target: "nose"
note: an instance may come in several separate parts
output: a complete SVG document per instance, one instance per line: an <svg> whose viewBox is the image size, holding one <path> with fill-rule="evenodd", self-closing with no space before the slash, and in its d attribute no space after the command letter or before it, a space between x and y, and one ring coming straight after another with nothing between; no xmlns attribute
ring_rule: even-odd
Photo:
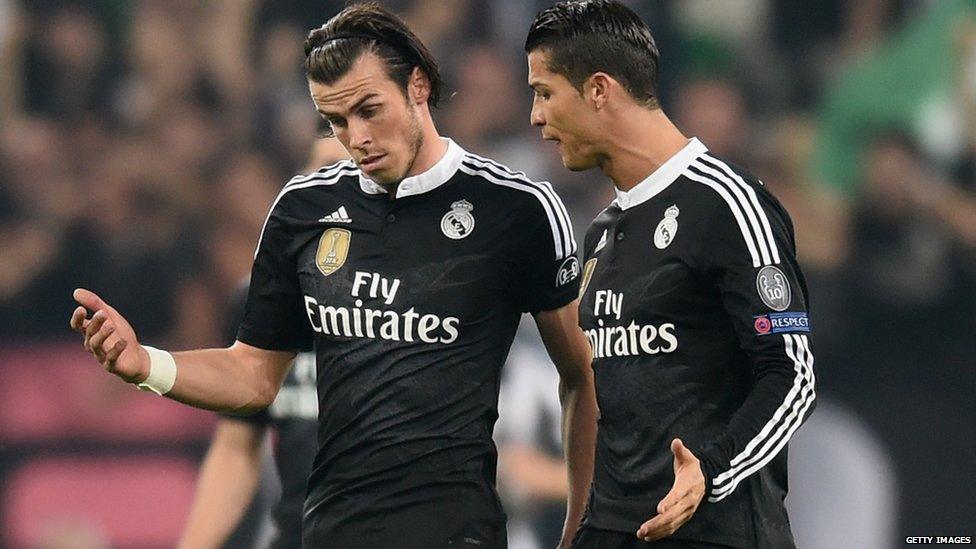
<svg viewBox="0 0 976 549"><path fill-rule="evenodd" d="M368 125L350 120L347 129L350 147L362 150L366 150L372 142L371 133L368 127Z"/></svg>
<svg viewBox="0 0 976 549"><path fill-rule="evenodd" d="M532 106L530 117L530 121L533 126L544 126L546 123L545 117L542 111L542 108L539 104L538 100L534 100Z"/></svg>

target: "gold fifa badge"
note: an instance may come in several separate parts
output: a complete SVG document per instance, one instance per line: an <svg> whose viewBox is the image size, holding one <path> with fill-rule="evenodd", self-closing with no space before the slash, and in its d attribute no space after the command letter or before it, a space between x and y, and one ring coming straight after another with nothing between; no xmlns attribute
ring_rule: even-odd
<svg viewBox="0 0 976 549"><path fill-rule="evenodd" d="M351 239L351 233L348 229L332 228L325 231L320 238L316 256L316 265L323 275L328 276L332 274L342 267L347 258Z"/></svg>
<svg viewBox="0 0 976 549"><path fill-rule="evenodd" d="M589 283L598 260L598 258L590 258L585 264L583 270L581 283L578 298L581 299L585 292Z"/></svg>

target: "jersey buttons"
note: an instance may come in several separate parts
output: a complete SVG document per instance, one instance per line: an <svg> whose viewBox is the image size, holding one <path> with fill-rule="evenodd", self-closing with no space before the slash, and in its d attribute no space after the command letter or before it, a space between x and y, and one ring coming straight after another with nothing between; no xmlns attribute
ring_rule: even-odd
<svg viewBox="0 0 976 549"><path fill-rule="evenodd" d="M624 240L625 236L623 232L618 231L615 236L615 240L620 241Z"/></svg>
<svg viewBox="0 0 976 549"><path fill-rule="evenodd" d="M390 213L386 218L386 219L388 223L392 223L396 221L396 217L394 214Z"/></svg>

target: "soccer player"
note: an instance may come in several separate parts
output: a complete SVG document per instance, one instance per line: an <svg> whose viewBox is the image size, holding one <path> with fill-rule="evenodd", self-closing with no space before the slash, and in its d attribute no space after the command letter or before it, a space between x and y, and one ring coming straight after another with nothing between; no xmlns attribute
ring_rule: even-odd
<svg viewBox="0 0 976 549"><path fill-rule="evenodd" d="M503 513L494 486L496 451L490 437L496 414L500 369L523 313L531 312L561 377L565 441L571 487L564 536L566 544L577 526L590 478L596 424L589 345L578 325L577 291L580 271L567 213L552 188L467 151L437 133L429 112L440 97L441 77L427 49L397 17L374 4L351 5L307 37L305 66L313 102L353 158L289 182L274 201L258 244L246 308L236 342L230 348L171 353L142 345L122 315L91 292L78 289L71 327L84 333L85 345L108 372L178 401L209 409L251 411L270 405L293 357L310 335L315 338L319 408L318 449L309 480L303 525L303 544L309 547L503 547L506 543Z"/></svg>
<svg viewBox="0 0 976 549"><path fill-rule="evenodd" d="M783 501L787 492L786 443L810 412L815 398L805 283L795 257L793 228L787 213L756 177L710 153L703 142L685 137L670 121L657 102L658 51L649 29L629 8L613 0L564 1L538 14L526 38L530 85L535 93L531 118L546 140L556 141L564 165L573 171L597 167L614 182L617 198L594 220L585 237L580 317L594 352L593 366L600 412L594 480L586 521L575 542L578 547L636 547L657 539L660 547L792 547L793 541Z"/></svg>

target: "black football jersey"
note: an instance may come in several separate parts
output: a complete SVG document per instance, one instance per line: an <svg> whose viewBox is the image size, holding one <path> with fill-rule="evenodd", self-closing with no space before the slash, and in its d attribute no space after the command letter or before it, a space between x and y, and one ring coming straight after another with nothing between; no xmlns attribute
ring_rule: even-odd
<svg viewBox="0 0 976 549"><path fill-rule="evenodd" d="M786 443L812 410L815 397L805 283L795 258L793 227L786 211L756 178L709 153L696 138L682 150L629 192L618 192L617 199L594 220L585 237L580 322L593 347L595 380L600 412L595 475L587 521L592 527L633 533L656 513L656 506L675 482L670 441L679 437L700 460L707 484L705 497L694 516L673 535L678 539L747 547L790 547L793 543L783 501L786 495Z"/></svg>
<svg viewBox="0 0 976 549"><path fill-rule="evenodd" d="M318 449L309 481L304 526L308 546L408 546L447 542L447 530L505 521L494 487L496 453L491 436L495 421L500 371L522 315L562 307L577 297L580 270L567 212L549 183L537 183L490 160L468 153L449 140L446 155L427 172L402 180L393 198L348 160L291 181L283 188L268 216L255 257L248 300L238 340L260 348L298 350L310 335L315 341L319 414ZM420 509L430 505L439 524L408 533L391 526L406 509Z"/></svg>

